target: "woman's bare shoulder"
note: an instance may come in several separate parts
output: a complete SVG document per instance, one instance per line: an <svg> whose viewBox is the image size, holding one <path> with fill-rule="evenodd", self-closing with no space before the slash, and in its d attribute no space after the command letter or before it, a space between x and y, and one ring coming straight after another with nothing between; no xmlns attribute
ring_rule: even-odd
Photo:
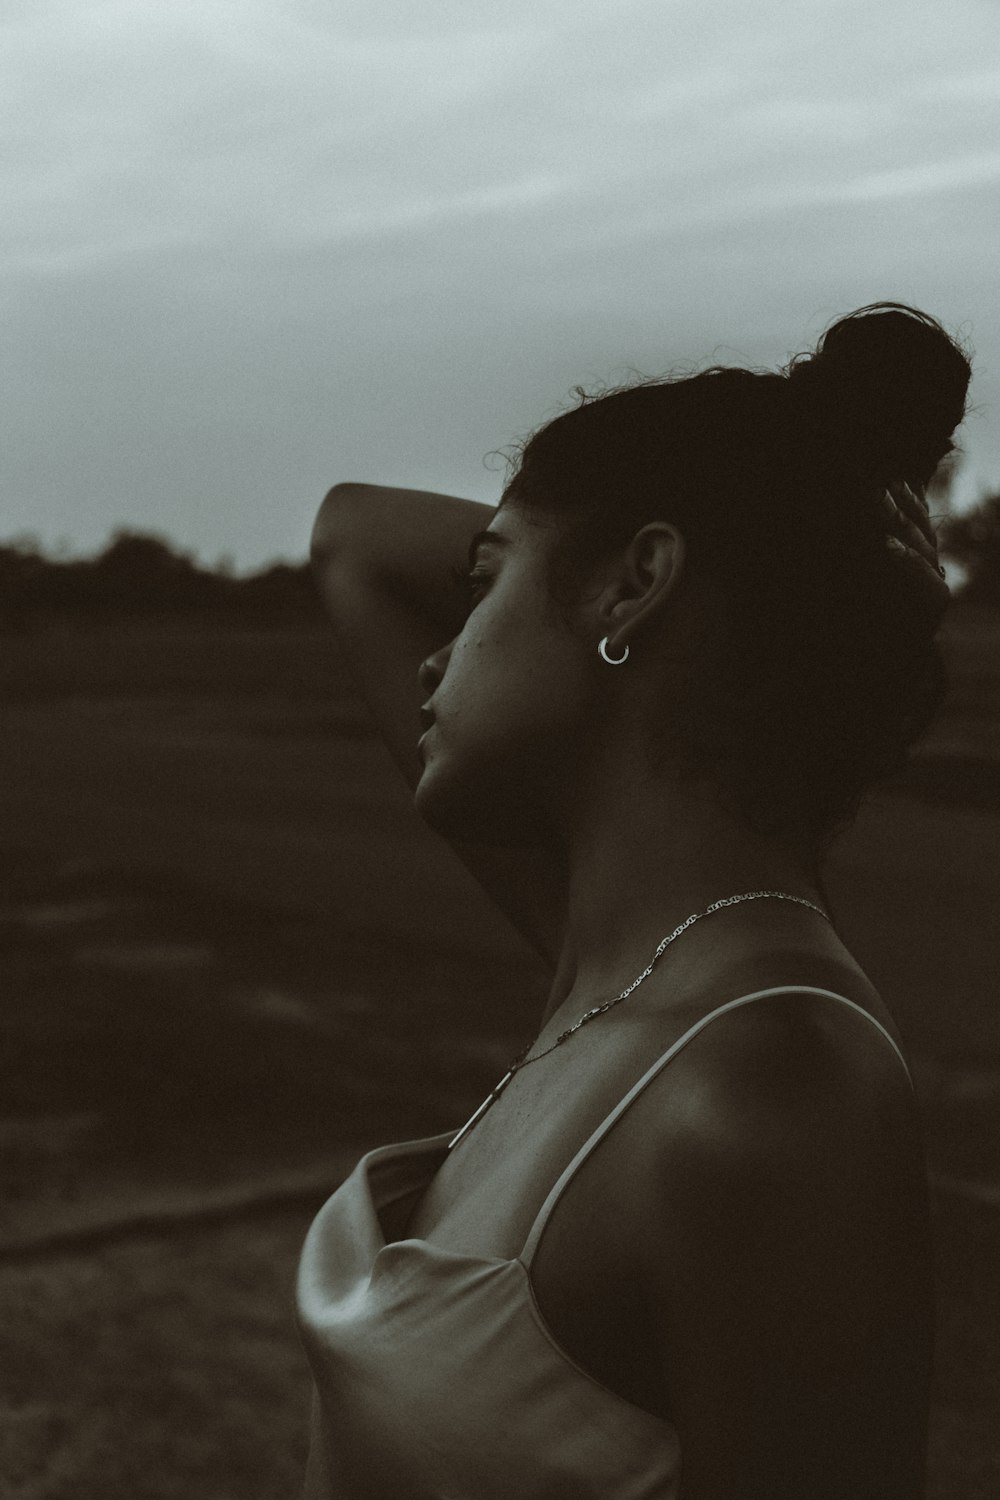
<svg viewBox="0 0 1000 1500"><path fill-rule="evenodd" d="M813 1169L822 1153L862 1151L880 1143L885 1150L894 1142L909 1149L919 1143L918 1111L909 1074L899 1053L867 1005L849 1004L805 986L762 995L715 1018L672 1059L670 1089L661 1093L662 1129L649 1132L650 1143L659 1143L665 1166L679 1150L695 1153L723 1172L731 1159L742 1173L755 1161L763 1171L791 1166L794 1161Z"/></svg>
<svg viewBox="0 0 1000 1500"><path fill-rule="evenodd" d="M642 1164L646 1203L638 1250L654 1336L662 1353L667 1402L681 1433L689 1473L704 1470L706 1494L724 1493L736 1474L758 1474L768 1494L805 1493L783 1487L782 1477L809 1474L808 1493L914 1495L925 1415L931 1314L931 1274L925 1174L916 1105L907 1075L889 1042L867 1020L841 1005L841 1026L830 1028L819 998L804 991L735 1009L704 1030L679 1056ZM717 1446L723 1427L731 1434L727 1453Z"/></svg>

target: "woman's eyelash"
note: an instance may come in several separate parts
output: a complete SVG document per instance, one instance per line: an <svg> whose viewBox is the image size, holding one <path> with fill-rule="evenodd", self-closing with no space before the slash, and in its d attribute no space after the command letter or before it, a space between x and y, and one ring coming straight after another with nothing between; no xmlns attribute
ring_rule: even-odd
<svg viewBox="0 0 1000 1500"><path fill-rule="evenodd" d="M470 569L454 567L450 570L453 581L464 588L473 602L477 602L484 592L484 584L488 581L489 575L475 567Z"/></svg>

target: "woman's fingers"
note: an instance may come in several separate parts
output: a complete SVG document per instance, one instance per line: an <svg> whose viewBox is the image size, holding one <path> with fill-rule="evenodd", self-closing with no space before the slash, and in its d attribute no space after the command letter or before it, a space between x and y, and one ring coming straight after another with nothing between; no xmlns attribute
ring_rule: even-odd
<svg viewBox="0 0 1000 1500"><path fill-rule="evenodd" d="M879 498L878 504L887 528L886 543L907 573L916 596L926 603L929 614L939 618L950 598L950 593L938 555L937 544L923 492L914 490L904 482L898 481L889 486Z"/></svg>
<svg viewBox="0 0 1000 1500"><path fill-rule="evenodd" d="M890 485L883 495L880 502L891 538L896 537L906 546L912 548L940 576L942 572L939 562L936 538L923 493L914 491L906 482L898 481Z"/></svg>

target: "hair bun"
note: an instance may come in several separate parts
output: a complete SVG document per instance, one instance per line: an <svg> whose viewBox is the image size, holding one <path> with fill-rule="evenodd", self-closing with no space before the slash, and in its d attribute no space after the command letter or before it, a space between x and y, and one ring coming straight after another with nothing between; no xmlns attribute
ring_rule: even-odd
<svg viewBox="0 0 1000 1500"><path fill-rule="evenodd" d="M885 302L862 307L833 324L823 336L814 354L794 360L787 371L796 393L808 401L815 418L829 430L844 458L874 484L887 484L895 478L926 486L942 459L952 450L952 435L963 418L971 368L966 355L933 317L905 304Z"/></svg>

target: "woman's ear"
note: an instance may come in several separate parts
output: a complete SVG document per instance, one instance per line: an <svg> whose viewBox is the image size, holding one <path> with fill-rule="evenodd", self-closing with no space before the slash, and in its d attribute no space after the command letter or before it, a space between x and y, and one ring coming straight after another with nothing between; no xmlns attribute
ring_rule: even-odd
<svg viewBox="0 0 1000 1500"><path fill-rule="evenodd" d="M685 561L685 541L676 526L666 522L654 521L641 528L621 554L620 559L607 581L600 607L602 622L613 635L616 651L643 625L649 623L662 612L678 583Z"/></svg>

